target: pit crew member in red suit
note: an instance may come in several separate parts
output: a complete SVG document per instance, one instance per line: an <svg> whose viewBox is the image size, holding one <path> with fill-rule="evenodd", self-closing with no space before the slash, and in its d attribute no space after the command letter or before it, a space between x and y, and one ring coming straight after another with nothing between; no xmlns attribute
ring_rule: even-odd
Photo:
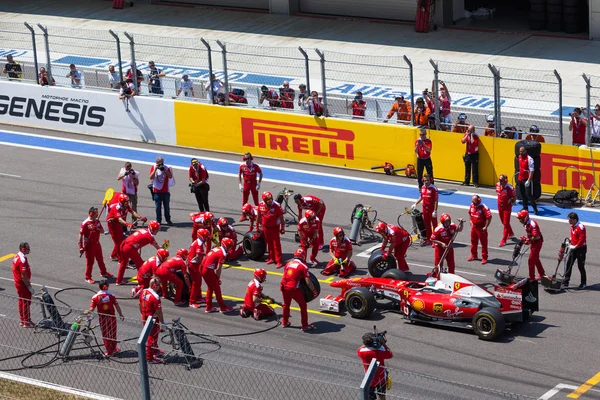
<svg viewBox="0 0 600 400"><path fill-rule="evenodd" d="M207 229L211 238L216 230L216 224L214 218L214 214L210 212L199 212L197 213L191 213L189 218L193 221L192 234L192 240L195 240L197 237L197 233L198 229L202 228ZM210 251L210 242L209 240L208 245L206 252Z"/></svg>
<svg viewBox="0 0 600 400"><path fill-rule="evenodd" d="M146 245L150 244L158 250L161 248L156 242L155 237L160 228L160 224L156 221L149 221L148 228L138 229L121 243L121 258L116 283L116 285L123 284L123 278L125 270L130 259L132 260L138 269L142 266L143 261L138 251Z"/></svg>
<svg viewBox="0 0 600 400"><path fill-rule="evenodd" d="M134 217L144 222L147 220L142 217L131 208L129 204L129 197L125 194L119 194L117 198L117 202L108 206L108 211L106 219L109 232L114 243L114 247L111 253L111 259L120 261L120 255L119 253L121 244L124 239L124 229L130 229L134 226L126 221L128 213L132 213Z"/></svg>
<svg viewBox="0 0 600 400"><path fill-rule="evenodd" d="M427 136L427 132L425 128L421 128L420 133L420 138L415 141L415 145L414 150L417 156L417 177L419 188L420 190L423 185L423 170L425 169L430 177L430 181L433 181L433 167L431 158L432 142Z"/></svg>
<svg viewBox="0 0 600 400"><path fill-rule="evenodd" d="M85 280L91 284L95 283L92 277L92 269L96 259L101 275L106 278L114 276L107 272L102 253L102 248L100 242L100 235L104 233L104 229L101 224L98 218L98 209L92 206L89 210L87 219L83 221L80 227L79 234L78 243L80 254L81 255L85 252L86 261Z"/></svg>
<svg viewBox="0 0 600 400"><path fill-rule="evenodd" d="M20 320L20 326L26 328L31 328L35 326L31 320L30 313L31 298L34 293L34 289L31 283L31 273L29 264L26 255L30 254L30 245L26 242L24 242L19 245L19 252L13 257L12 264L13 279L18 298L18 308Z"/></svg>
<svg viewBox="0 0 600 400"><path fill-rule="evenodd" d="M145 324L148 317L152 317L154 319L154 323L146 344L146 359L148 363L157 364L162 362L160 358L163 352L158 349L159 343L158 339L162 324L164 324L164 319L162 309L160 291L161 284L159 278L152 278L149 283L149 288L143 289L139 297L139 306L143 324Z"/></svg>
<svg viewBox="0 0 600 400"><path fill-rule="evenodd" d="M566 269L562 287L568 287L574 263L577 259L578 268L581 276L581 282L578 288L581 289L585 289L587 285L587 277L585 267L587 248L587 244L586 239L587 235L585 226L579 221L578 214L572 211L568 216L570 227L570 240L569 251L566 262Z"/></svg>
<svg viewBox="0 0 600 400"><path fill-rule="evenodd" d="M297 194L294 196L294 200L298 207L298 216L302 215L301 214L302 210L310 210L314 211L321 222L321 226L319 230L318 241L319 239L319 249L321 249L324 243L323 225L325 212L326 212L326 206L323 201L319 198L315 196L311 195L303 196L301 194Z"/></svg>
<svg viewBox="0 0 600 400"><path fill-rule="evenodd" d="M431 236L431 241L435 244L434 255L434 265L442 267L443 263L440 264L441 257L448 246L452 238L456 232L461 232L463 228L463 220L458 218L459 226L451 222L451 216L445 213L440 216L440 225L438 225ZM454 252L452 247L450 247L445 259L449 273L454 274L455 268Z"/></svg>
<svg viewBox="0 0 600 400"><path fill-rule="evenodd" d="M141 267L137 270L137 279L138 285L131 290L131 297L136 298L140 293L142 289L149 287L149 283L151 278L155 275L157 270L163 261L164 262L169 256L168 250L161 248L157 250L156 255L151 257L143 263ZM163 292L163 296L164 294L167 292Z"/></svg>
<svg viewBox="0 0 600 400"><path fill-rule="evenodd" d="M190 307L199 308L201 304L206 301L202 298L202 291L201 287L202 283L202 268L201 264L205 257L206 253L206 242L210 240L210 234L207 229L202 228L197 231L197 239L192 242L189 250L188 261L189 271L191 279L190 298L190 302L189 300Z"/></svg>
<svg viewBox="0 0 600 400"><path fill-rule="evenodd" d="M280 289L282 293L284 304L283 303L282 327L286 328L292 325L289 321L290 313L290 307L292 299L299 305L301 313L301 330L305 332L316 328L314 325L308 323L308 319L307 304L303 293L300 287L300 283L303 279L316 296L318 293L309 277L309 273L307 265L302 260L306 258L306 253L302 248L295 251L293 259L287 262L284 268L283 275L280 285Z"/></svg>
<svg viewBox="0 0 600 400"><path fill-rule="evenodd" d="M432 232L438 225L437 218L438 199L439 195L437 187L432 182L432 176L428 173L423 176L423 185L420 189L420 197L411 208L414 210L419 203L422 203L422 214L426 228L426 237L422 244L422 246L430 245L430 239Z"/></svg>
<svg viewBox="0 0 600 400"><path fill-rule="evenodd" d="M472 261L478 258L477 251L478 243L481 242L482 250L482 259L481 264L486 264L488 257L488 228L492 218L491 212L488 206L483 203L478 195L474 195L469 209L470 223L471 225L470 240L471 245L470 250L470 255L467 261Z"/></svg>
<svg viewBox="0 0 600 400"><path fill-rule="evenodd" d="M224 237L230 239L234 242L233 248L227 255L227 260L229 261L237 259L243 252L243 247L237 245L237 234L233 226L229 225L228 221L224 218L219 218L217 225L218 239L220 244Z"/></svg>
<svg viewBox="0 0 600 400"><path fill-rule="evenodd" d="M167 284L170 282L174 284L176 288L174 302L175 306L183 306L187 303L182 300L183 285L186 285L188 289L192 286L188 277L186 261L189 254L188 250L184 248L177 250L176 256L163 260L154 273L161 280L161 290L164 298L167 293ZM181 271L184 279L183 281L176 275L177 271Z"/></svg>
<svg viewBox="0 0 600 400"><path fill-rule="evenodd" d="M321 221L316 216L315 212L311 210L306 210L304 216L299 221L297 229L300 237L300 245L308 254L308 249L312 247L312 253L311 251L310 261L313 267L318 266L318 262L316 259L319 249L320 241L319 243L318 236L319 232L322 227Z"/></svg>
<svg viewBox="0 0 600 400"><path fill-rule="evenodd" d="M240 164L238 175L239 188L243 195L242 200L242 204L246 204L248 201L249 194L252 193L252 197L255 205L258 205L258 192L263 176L261 168L257 164L253 162L253 157L250 153L246 153L243 157L244 164Z"/></svg>
<svg viewBox="0 0 600 400"><path fill-rule="evenodd" d="M263 202L258 205L257 226L257 231L261 231L261 227L267 245L269 256L265 263L270 264L276 263L278 268L282 268L282 253L281 249L280 234L285 234L285 223L283 217L284 213L279 204L273 200L273 195L269 192L264 192L262 195Z"/></svg>
<svg viewBox="0 0 600 400"><path fill-rule="evenodd" d="M121 351L117 346L117 321L115 315L115 309L123 321L124 317L120 307L114 294L108 291L109 285L108 280L103 280L99 282L100 290L92 297L89 309L83 312L86 314L93 312L97 307L103 342L106 350L104 356L111 356L116 352Z"/></svg>
<svg viewBox="0 0 600 400"><path fill-rule="evenodd" d="M384 261L388 257L388 253L392 252L397 262L398 269L405 272L409 271L409 267L405 259L406 253L411 243L410 234L405 230L399 226L393 225L389 225L384 222L380 222L375 229L376 232L382 235L383 239L381 250L383 254ZM384 251L389 241L389 251Z"/></svg>
<svg viewBox="0 0 600 400"><path fill-rule="evenodd" d="M202 275L207 286L206 299L206 307L205 312L208 313L217 312L216 308L212 306L212 296L214 292L218 304L219 304L221 313L227 313L233 311L233 308L227 306L222 297L221 290L221 280L222 264L226 259L227 253L233 249L233 240L224 237L220 246L211 250L204 259L202 263Z"/></svg>
<svg viewBox="0 0 600 400"><path fill-rule="evenodd" d="M529 274L529 279L532 280L539 279L546 274L545 272L540 259L540 254L543 243L543 237L538 223L530 218L527 210L522 210L517 213L517 219L525 226L526 236L522 236L520 239L530 246L530 255L528 260ZM536 278L535 273L536 267L539 275Z"/></svg>
<svg viewBox="0 0 600 400"><path fill-rule="evenodd" d="M385 395L387 388L387 372L385 368L385 360L393 357L392 352L386 343L385 336L383 338L382 342L378 343L374 333L366 333L363 337L363 346L360 347L357 352L358 356L362 361L365 373L366 373L372 360L375 359L380 363L370 385L369 392L369 400L375 400L378 398L381 400L385 400Z"/></svg>
<svg viewBox="0 0 600 400"><path fill-rule="evenodd" d="M254 223L256 222L257 218L257 207L255 206L250 205L249 203L245 203L242 207L241 211L242 215L239 220L240 222L245 220L248 219L250 220L250 224L248 229L248 233L249 232L253 231Z"/></svg>
<svg viewBox="0 0 600 400"><path fill-rule="evenodd" d="M329 254L331 259L321 273L322 274L327 276L339 273L339 278L347 278L350 274L356 270L356 266L351 259L353 253L352 250L352 245L349 239L345 235L344 230L340 227L335 227L333 230L334 237L330 240L329 247Z"/></svg>
<svg viewBox="0 0 600 400"><path fill-rule="evenodd" d="M500 220L503 225L503 229L502 238L499 244L499 248L505 246L507 240L509 240L514 234L510 223L512 208L516 201L516 191L508 182L508 176L501 174L496 185L498 211Z"/></svg>
<svg viewBox="0 0 600 400"><path fill-rule="evenodd" d="M242 318L246 318L252 315L255 320L259 320L262 316L269 316L274 314L273 308L267 304L263 304L262 302L266 297L263 293L262 283L266 282L267 271L261 268L259 268L254 270L254 277L247 287L244 302L240 309L240 314Z"/></svg>

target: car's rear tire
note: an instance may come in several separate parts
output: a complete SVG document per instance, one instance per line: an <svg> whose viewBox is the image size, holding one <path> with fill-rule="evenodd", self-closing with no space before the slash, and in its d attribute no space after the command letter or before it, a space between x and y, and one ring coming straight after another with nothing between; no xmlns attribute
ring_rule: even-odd
<svg viewBox="0 0 600 400"><path fill-rule="evenodd" d="M266 244L263 235L259 232L253 231L245 234L242 243L244 252L249 259L256 261L260 260L264 254L266 249ZM252 238L257 234L260 235L255 239Z"/></svg>
<svg viewBox="0 0 600 400"><path fill-rule="evenodd" d="M480 339L488 341L494 340L504 332L506 325L505 317L498 309L487 307L478 311L474 316L472 321L473 329Z"/></svg>
<svg viewBox="0 0 600 400"><path fill-rule="evenodd" d="M353 318L362 319L366 319L372 314L376 307L376 301L372 293L366 288L353 288L346 293L345 300L345 306L347 311Z"/></svg>
<svg viewBox="0 0 600 400"><path fill-rule="evenodd" d="M412 273L408 272L406 272L396 269L392 269L385 271L381 276L381 278L386 278L405 281L412 280Z"/></svg>
<svg viewBox="0 0 600 400"><path fill-rule="evenodd" d="M383 252L379 249L374 251L373 251L368 261L368 270L372 277L378 278L382 276L384 272L393 269L397 268L397 264L395 259L393 256L389 255L387 260L384 260L382 254Z"/></svg>

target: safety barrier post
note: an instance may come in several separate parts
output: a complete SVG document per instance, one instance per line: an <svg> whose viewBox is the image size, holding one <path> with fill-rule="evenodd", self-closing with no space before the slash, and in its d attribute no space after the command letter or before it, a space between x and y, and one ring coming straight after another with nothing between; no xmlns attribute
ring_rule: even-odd
<svg viewBox="0 0 600 400"><path fill-rule="evenodd" d="M586 106L588 117L588 122L586 128L586 142L588 146L591 146L592 122L591 116L593 111L590 109L591 103L591 81L589 77L584 73L582 76L586 84Z"/></svg>
<svg viewBox="0 0 600 400"><path fill-rule="evenodd" d="M563 104L562 80L562 79L560 75L556 70L553 71L557 79L559 94L558 92L559 98L559 128L560 144L563 144L563 120L562 116ZM589 112L589 107L588 110Z"/></svg>
<svg viewBox="0 0 600 400"><path fill-rule="evenodd" d="M379 103L379 100L376 99L375 101L376 109L376 118L378 122L381 118L381 107Z"/></svg>
<svg viewBox="0 0 600 400"><path fill-rule="evenodd" d="M131 35L124 31L124 35L128 38L130 42L131 64L132 78L135 92L138 93L138 89L137 70L135 58L135 46L133 34L131 34Z"/></svg>
<svg viewBox="0 0 600 400"><path fill-rule="evenodd" d="M494 77L494 129L496 136L499 136L501 132L501 109L500 92L501 88L500 81L500 73L498 69L494 66L492 64L488 64L488 67L492 73Z"/></svg>
<svg viewBox="0 0 600 400"><path fill-rule="evenodd" d="M360 400L369 400L369 393L370 385L379 366L379 363L374 357L371 361L369 366L364 376L360 386Z"/></svg>
<svg viewBox="0 0 600 400"><path fill-rule="evenodd" d="M413 66L410 60L404 55L403 58L406 63L409 67L410 86L411 100L411 125L414 126L415 124L414 112L415 108L414 101L414 81L413 70Z"/></svg>
<svg viewBox="0 0 600 400"><path fill-rule="evenodd" d="M208 55L209 78L208 80L209 84L209 93L212 105L213 103L214 105L214 94L212 90L212 86L211 81L213 73L212 56L211 52L211 48L208 42L202 38L200 38L201 41L207 49ZM228 99L229 95L228 97L227 95L227 101Z"/></svg>
<svg viewBox="0 0 600 400"><path fill-rule="evenodd" d="M120 47L120 39L116 33L115 33L111 30L109 30L109 32L115 39L117 47L117 55L119 67L119 71L120 81L123 81L122 60L121 52Z"/></svg>
<svg viewBox="0 0 600 400"><path fill-rule="evenodd" d="M318 55L320 58L321 65L322 85L322 91L323 105L324 111L323 116L329 116L327 102L326 85L325 64L325 59L324 52L322 52L318 49L315 49L315 51Z"/></svg>
<svg viewBox="0 0 600 400"><path fill-rule="evenodd" d="M434 80L433 82L434 86L434 90L435 118L435 125L437 130L441 129L440 128L440 119L439 88L439 73L438 66L431 58L429 63L433 66L434 72Z"/></svg>
<svg viewBox="0 0 600 400"><path fill-rule="evenodd" d="M46 70L48 74L48 81L51 86L52 79L51 62L50 54L49 41L48 29L40 24L38 24L38 26L42 31L44 34L44 38L46 50L46 60L47 66ZM37 75L37 70L36 73Z"/></svg>
<svg viewBox="0 0 600 400"><path fill-rule="evenodd" d="M146 358L146 345L148 337L150 334L154 324L153 317L148 317L145 324L143 329L137 342L138 348L138 359L139 371L141 382L142 400L149 400L151 399L149 378L147 361Z"/></svg>
<svg viewBox="0 0 600 400"><path fill-rule="evenodd" d="M222 53L222 60L225 77L224 76L225 82L225 93L229 93L228 77L227 64L227 54L226 45L217 40L217 44L221 47ZM225 97L225 104L229 106L229 97L227 94ZM210 90L212 91L212 82Z"/></svg>
<svg viewBox="0 0 600 400"><path fill-rule="evenodd" d="M31 33L32 37L32 46L34 61L35 73L36 77L36 81L38 84L40 83L39 78L39 70L36 45L35 34L34 28L27 23L25 22L24 24L28 29Z"/></svg>
<svg viewBox="0 0 600 400"><path fill-rule="evenodd" d="M310 82L309 63L309 59L308 55L305 50L300 47L299 45L298 49L304 57L305 61L306 84L308 96L309 94L310 96Z"/></svg>

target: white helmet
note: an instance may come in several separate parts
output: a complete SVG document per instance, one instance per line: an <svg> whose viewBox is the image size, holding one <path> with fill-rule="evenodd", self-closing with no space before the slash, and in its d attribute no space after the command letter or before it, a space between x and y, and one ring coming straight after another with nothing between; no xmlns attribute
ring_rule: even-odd
<svg viewBox="0 0 600 400"><path fill-rule="evenodd" d="M487 116L486 121L489 123L494 123L494 115L491 115L491 114Z"/></svg>

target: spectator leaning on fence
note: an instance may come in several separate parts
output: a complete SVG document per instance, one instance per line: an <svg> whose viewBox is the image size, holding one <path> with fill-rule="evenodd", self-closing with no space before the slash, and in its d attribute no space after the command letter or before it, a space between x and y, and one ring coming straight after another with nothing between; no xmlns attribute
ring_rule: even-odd
<svg viewBox="0 0 600 400"><path fill-rule="evenodd" d="M295 93L294 89L290 88L288 81L284 81L281 88L279 89L280 93L281 108L291 109L295 108L294 107Z"/></svg>
<svg viewBox="0 0 600 400"><path fill-rule="evenodd" d="M164 94L162 86L161 78L165 76L164 72L156 67L154 62L150 60L149 65L150 70L148 74L148 81L149 93L156 94L160 95Z"/></svg>
<svg viewBox="0 0 600 400"><path fill-rule="evenodd" d="M600 104L596 104L594 109L594 113L588 115L587 109L584 108L582 111L584 116L589 119L588 121L591 125L591 143L600 143Z"/></svg>
<svg viewBox="0 0 600 400"><path fill-rule="evenodd" d="M540 143L545 143L545 138L541 135L538 133L540 132L538 127L536 126L538 125L531 125L529 130L529 134L524 138L527 140L531 140L536 141Z"/></svg>
<svg viewBox="0 0 600 400"><path fill-rule="evenodd" d="M136 94L140 94L141 87L144 77L143 78L143 73L138 69L136 69L137 85L137 89ZM129 83L133 84L133 75L131 67L127 72L126 75L126 81Z"/></svg>
<svg viewBox="0 0 600 400"><path fill-rule="evenodd" d="M223 92L223 88L224 86L223 82L217 79L214 73L211 76L210 86L210 90L212 91L214 103L217 104L217 100L218 94ZM208 94L208 100L211 100L210 93L209 91Z"/></svg>
<svg viewBox="0 0 600 400"><path fill-rule="evenodd" d="M424 126L428 124L428 118L430 114L429 108L425 104L423 97L419 97L416 101L414 115L414 124L420 126Z"/></svg>
<svg viewBox="0 0 600 400"><path fill-rule="evenodd" d="M268 101L269 107L281 107L281 102L278 94L276 90L272 89L270 89L266 86L264 85L260 87L261 93L259 100L259 104L261 104L266 100Z"/></svg>
<svg viewBox="0 0 600 400"><path fill-rule="evenodd" d="M119 99L124 100L122 99L127 99L132 97L136 94L135 93L133 82L127 81L120 81L120 86Z"/></svg>
<svg viewBox="0 0 600 400"><path fill-rule="evenodd" d="M469 127L469 123L468 125L466 121L468 116L464 113L460 113L458 117L458 121L457 122L452 129L452 132L459 133L466 133Z"/></svg>
<svg viewBox="0 0 600 400"><path fill-rule="evenodd" d="M347 107L352 110L353 119L364 119L367 106L367 103L363 100L363 96L361 90L355 93L355 97L351 105Z"/></svg>
<svg viewBox="0 0 600 400"><path fill-rule="evenodd" d="M39 82L41 86L48 86L50 85L48 73L44 67L40 67L39 74ZM55 81L53 77L52 78L51 86L55 84Z"/></svg>
<svg viewBox="0 0 600 400"><path fill-rule="evenodd" d="M114 65L109 65L108 68L108 73L109 87L112 89L119 89L121 80L119 73L116 72L115 69Z"/></svg>
<svg viewBox="0 0 600 400"><path fill-rule="evenodd" d="M494 115L488 115L486 119L487 125L484 131L484 136L496 137L495 128L495 122Z"/></svg>
<svg viewBox="0 0 600 400"><path fill-rule="evenodd" d="M70 67L70 70L66 77L71 79L71 86L74 88L81 88L81 73L79 72L74 64L70 64L69 69Z"/></svg>
<svg viewBox="0 0 600 400"><path fill-rule="evenodd" d="M14 60L12 55L8 55L7 58L7 62L4 67L2 71L3 74L7 74L9 79L10 80L17 79L21 79L22 75L22 69L20 64Z"/></svg>
<svg viewBox="0 0 600 400"><path fill-rule="evenodd" d="M440 109L439 116L440 114L440 128L443 130L450 130L452 125L451 110L451 97L447 87L443 81L439 80L440 89L440 93L438 98ZM432 92L435 90L434 83L432 83Z"/></svg>
<svg viewBox="0 0 600 400"><path fill-rule="evenodd" d="M190 80L188 75L187 74L182 76L182 79L180 83L180 86L177 92L176 96L178 96L183 92L184 97L195 97L194 92L193 81Z"/></svg>
<svg viewBox="0 0 600 400"><path fill-rule="evenodd" d="M404 95L399 96L395 97L395 101L389 111L386 119L382 122L387 123L390 118L395 114L397 114L397 121L411 121L411 116L412 108L410 102L404 99Z"/></svg>
<svg viewBox="0 0 600 400"><path fill-rule="evenodd" d="M298 106L303 110L307 110L308 106L307 102L309 98L309 94L308 94L306 85L304 84L300 84L299 86L298 101Z"/></svg>
<svg viewBox="0 0 600 400"><path fill-rule="evenodd" d="M308 104L309 114L311 115L318 116L322 116L324 113L324 107L321 100L322 99L318 96L318 92L312 90L310 99L308 100Z"/></svg>
<svg viewBox="0 0 600 400"><path fill-rule="evenodd" d="M582 112L581 108L575 108L572 113L570 113L571 120L569 125L569 129L572 133L572 144L576 146L585 145L586 141L587 119L581 117Z"/></svg>

